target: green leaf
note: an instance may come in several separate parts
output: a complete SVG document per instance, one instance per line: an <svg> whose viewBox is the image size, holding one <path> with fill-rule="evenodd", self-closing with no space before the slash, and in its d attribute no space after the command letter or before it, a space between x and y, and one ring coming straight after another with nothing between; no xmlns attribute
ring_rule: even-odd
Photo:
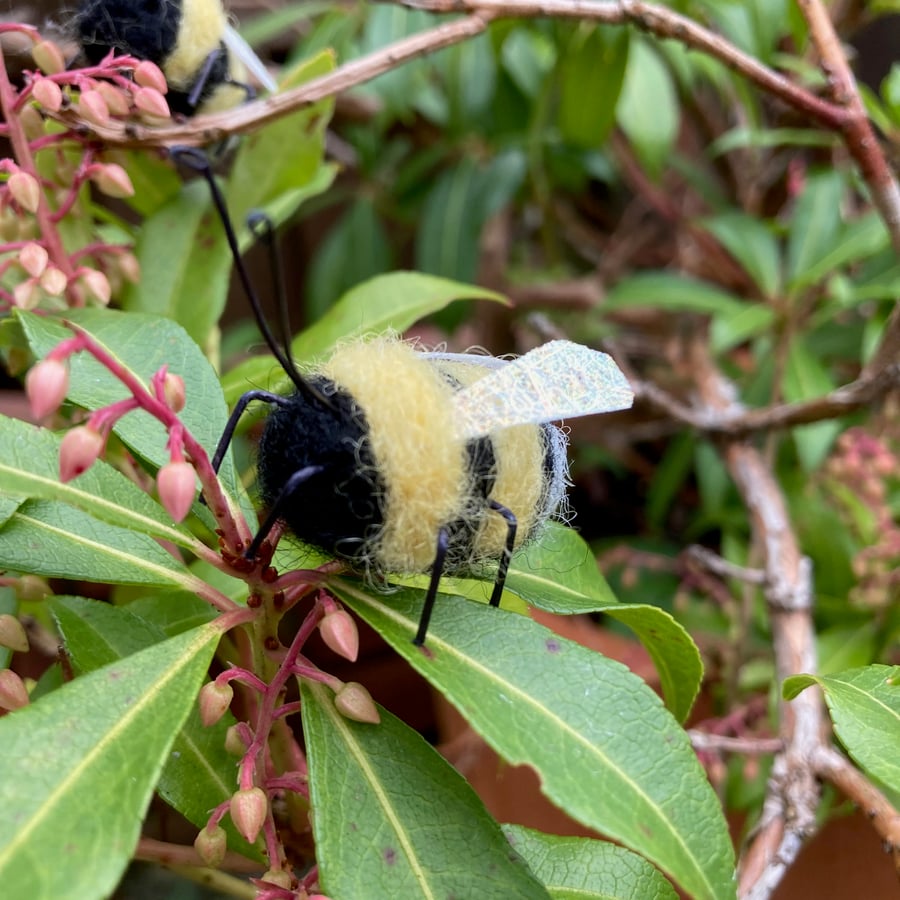
<svg viewBox="0 0 900 900"><path fill-rule="evenodd" d="M632 38L624 81L616 111L616 121L631 142L640 161L653 177L658 177L669 159L678 133L680 107L670 73L656 52L644 39Z"/></svg>
<svg viewBox="0 0 900 900"><path fill-rule="evenodd" d="M3 528L0 543L0 567L34 574L104 583L143 584L190 589L194 581L183 565L148 536L104 523L73 507L52 501L32 500L22 505Z"/></svg>
<svg viewBox="0 0 900 900"><path fill-rule="evenodd" d="M677 894L672 886L656 869L640 856L622 847L592 839L579 837L558 837L516 825L504 825L503 830L513 848L526 862L555 900L660 900L676 900Z"/></svg>
<svg viewBox="0 0 900 900"><path fill-rule="evenodd" d="M617 600L600 572L590 548L573 530L551 522L544 534L537 542L522 549L513 558L505 588L536 608L564 615L603 612L633 630L650 655L657 670L667 706L679 721L685 720L696 698L703 676L703 666L699 651L687 631L664 610L649 604L622 604Z"/></svg>
<svg viewBox="0 0 900 900"><path fill-rule="evenodd" d="M730 311L717 315L712 324L710 332L710 346L714 353L721 354L742 343L762 334L771 334L775 323L775 313L772 307L757 303L748 303L738 310Z"/></svg>
<svg viewBox="0 0 900 900"><path fill-rule="evenodd" d="M0 417L0 491L19 491L31 498L60 501L76 507L102 521L188 547L196 547L196 539L181 528L175 526L166 510L121 473L101 460L96 461L92 467L72 481L64 483L59 482L58 461L61 436L18 420Z"/></svg>
<svg viewBox="0 0 900 900"><path fill-rule="evenodd" d="M75 897L85 900L109 896L128 863L139 836L142 819L174 738L189 712L220 635L218 628L207 626L164 642L65 685L32 705L0 719L0 768L6 775L0 783L0 881L7 896L27 898Z"/></svg>
<svg viewBox="0 0 900 900"><path fill-rule="evenodd" d="M560 86L559 127L564 139L580 147L596 148L605 141L615 123L617 106L625 77L631 33L628 29L598 26L592 23L584 23L573 32L568 46L560 55L559 72Z"/></svg>
<svg viewBox="0 0 900 900"><path fill-rule="evenodd" d="M783 382L784 399L789 402L797 402L816 398L830 392L834 386L831 378L820 362L809 349L804 337L798 336L790 344ZM842 427L841 423L836 421L824 421L795 428L792 433L798 456L806 472L814 472L825 459Z"/></svg>
<svg viewBox="0 0 900 900"><path fill-rule="evenodd" d="M199 348L179 325L168 320L135 313L126 313L105 309L81 309L67 311L67 318L77 324L146 385L153 374L166 364L171 373L182 376L186 386L186 403L178 418L212 456L228 414L218 377ZM70 358L70 388L68 396L71 401L91 411L126 398L127 392L122 383L88 354L79 352ZM170 460L163 425L143 411L135 411L118 420L114 429L123 442L141 457L160 467ZM62 340L72 337L72 333L57 320L28 313L18 313L35 356L44 357ZM227 456L218 474L233 496L240 496L231 460Z"/></svg>
<svg viewBox="0 0 900 900"><path fill-rule="evenodd" d="M308 362L313 362L326 356L338 342L367 334L393 330L401 332L423 317L439 311L458 299L481 299L509 303L503 296L487 289L415 272L399 271L375 277L345 293L322 318L296 337L291 348L293 357ZM277 364L271 356L266 355L249 360L232 370L222 381L230 405L251 385L266 384L272 380L272 370ZM280 375L270 390L287 391L289 382L286 375Z"/></svg>
<svg viewBox="0 0 900 900"><path fill-rule="evenodd" d="M370 596L336 579L330 582L331 591L369 623L450 701L499 754L512 764L528 764L537 772L546 795L579 822L608 835L646 857L676 879L688 894L698 900L734 897L733 850L719 804L687 738L653 691L625 667L560 637L529 619L451 596L441 596L435 607L425 649L411 643L421 609L422 591L403 590L386 597Z"/></svg>
<svg viewBox="0 0 900 900"><path fill-rule="evenodd" d="M844 176L834 170L808 175L802 195L797 201L792 219L786 255L786 281L789 289L793 290L804 283L807 271L822 260L832 250L841 224L840 209L844 186Z"/></svg>
<svg viewBox="0 0 900 900"><path fill-rule="evenodd" d="M695 312L713 314L734 314L744 307L744 303L732 295L707 282L665 272L646 272L621 280L610 292L604 302L604 309L610 310L644 306L667 310Z"/></svg>
<svg viewBox="0 0 900 900"><path fill-rule="evenodd" d="M193 704L165 762L157 788L160 795L199 829L207 823L210 811L228 799L236 788L235 758L225 751L226 730L236 721L229 711L214 726L206 727L200 721L198 704ZM125 658L166 640L167 633L155 623L132 613L133 605L120 607L76 597L56 597L51 601L54 618L64 640L67 654L78 674L85 674ZM228 834L229 848L252 858L261 858L260 853L245 842L227 817L221 824Z"/></svg>
<svg viewBox="0 0 900 900"><path fill-rule="evenodd" d="M702 220L701 224L714 235L717 239L740 264L755 283L763 297L771 299L779 292L781 262L778 244L770 228L760 220L734 210L730 210Z"/></svg>
<svg viewBox="0 0 900 900"><path fill-rule="evenodd" d="M547 898L547 894L516 854L512 852L500 829L464 778L415 732L382 708L378 726L348 721L335 709L332 692L321 685L301 680L302 717L309 764L312 817L322 889L330 895L351 900L366 900L370 898L459 897L497 898Z"/></svg>
<svg viewBox="0 0 900 900"><path fill-rule="evenodd" d="M811 262L803 272L798 273L792 285L793 290L813 284L836 273L841 267L873 256L889 246L889 236L883 221L877 212L873 211L847 224L835 238L832 244L826 248L815 262Z"/></svg>
<svg viewBox="0 0 900 900"><path fill-rule="evenodd" d="M872 665L827 676L797 675L785 679L782 689L784 698L791 701L803 690L813 684L819 684L823 689L836 734L849 753L858 764L894 792L900 793L900 762L897 751L900 741L900 685L894 679L897 667L884 665Z"/></svg>

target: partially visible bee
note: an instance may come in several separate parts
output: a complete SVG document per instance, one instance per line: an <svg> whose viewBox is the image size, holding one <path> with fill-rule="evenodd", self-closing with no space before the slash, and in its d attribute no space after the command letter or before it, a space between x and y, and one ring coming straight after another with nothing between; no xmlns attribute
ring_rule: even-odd
<svg viewBox="0 0 900 900"><path fill-rule="evenodd" d="M297 389L287 397L256 389L241 396L212 460L219 466L241 414L252 400L272 403L258 449L258 482L268 514L245 555L254 559L276 522L283 521L298 539L374 574L431 572L430 583L413 643L423 645L442 573L470 573L491 559L500 561L490 605L499 605L512 552L556 513L564 499L567 479L566 437L552 421L629 408L634 397L626 379L610 356L567 341L552 341L510 362L482 355L426 353L394 337L374 337L341 344L324 365L304 376L288 355L288 329L283 321L281 345L271 334L244 268L223 199L208 167L200 169L209 182L243 283L265 340Z"/></svg>
<svg viewBox="0 0 900 900"><path fill-rule="evenodd" d="M87 61L96 65L112 51L156 63L164 73L170 89L167 98L171 112L186 115L227 109L253 96L253 90L246 82L248 69L265 89L273 91L277 88L268 72L247 44L228 24L225 12L219 0L80 0L74 23L80 43Z"/></svg>

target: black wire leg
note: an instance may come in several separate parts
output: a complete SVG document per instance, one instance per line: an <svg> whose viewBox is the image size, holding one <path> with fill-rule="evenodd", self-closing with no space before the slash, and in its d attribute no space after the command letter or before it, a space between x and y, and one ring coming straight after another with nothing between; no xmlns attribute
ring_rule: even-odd
<svg viewBox="0 0 900 900"><path fill-rule="evenodd" d="M502 595L511 559L513 554L517 530L517 520L512 511L492 499L489 503L490 508L500 514L507 521L507 541L500 559L494 586L489 605L496 607L500 605Z"/></svg>
<svg viewBox="0 0 900 900"><path fill-rule="evenodd" d="M293 473L282 488L267 517L244 554L245 559L255 559L263 542L268 536L277 521L281 518L285 508L292 498L293 493L304 482L325 470L326 466L310 465Z"/></svg>
<svg viewBox="0 0 900 900"><path fill-rule="evenodd" d="M217 474L234 434L239 420L249 403L255 400L282 405L286 405L288 401L285 397L263 390L256 389L246 392L240 397L231 414L220 438L212 459L212 467Z"/></svg>
<svg viewBox="0 0 900 900"><path fill-rule="evenodd" d="M438 534L435 559L432 568L431 578L420 618L416 635L413 641L413 645L420 646L424 644L437 593L444 566L445 559L449 544L449 536L446 528L441 528Z"/></svg>

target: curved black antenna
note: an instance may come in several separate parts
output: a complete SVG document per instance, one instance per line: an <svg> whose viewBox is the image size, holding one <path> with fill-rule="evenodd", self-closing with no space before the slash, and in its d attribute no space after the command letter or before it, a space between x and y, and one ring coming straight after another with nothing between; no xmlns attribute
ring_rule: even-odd
<svg viewBox="0 0 900 900"><path fill-rule="evenodd" d="M268 252L278 315L281 342L286 355L294 366L290 353L292 331L289 318L289 311L284 276L283 262L273 223L270 217L262 211L253 210L247 215L246 224L256 239L264 244Z"/></svg>
<svg viewBox="0 0 900 900"><path fill-rule="evenodd" d="M319 402L332 409L331 401L299 374L287 351L278 344L263 314L261 306L240 253L237 240L224 196L217 183L206 153L198 148L188 147L174 147L169 150L172 157L200 174L208 184L213 202L219 215L234 261L239 277L261 333L269 348L282 368L300 392L309 398Z"/></svg>

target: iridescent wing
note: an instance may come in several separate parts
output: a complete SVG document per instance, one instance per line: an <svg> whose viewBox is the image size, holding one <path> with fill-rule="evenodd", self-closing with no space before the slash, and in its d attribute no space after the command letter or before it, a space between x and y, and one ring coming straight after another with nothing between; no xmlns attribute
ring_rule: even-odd
<svg viewBox="0 0 900 900"><path fill-rule="evenodd" d="M270 93L276 93L278 89L277 84L262 62L244 38L230 25L226 25L223 40L227 48L237 59L241 61L246 69L254 78L260 86Z"/></svg>
<svg viewBox="0 0 900 900"><path fill-rule="evenodd" d="M633 393L624 375L609 355L571 342L558 340L548 343L520 357L500 365L491 357L470 356L466 361L491 367L491 372L454 394L456 409L454 427L458 435L467 440L488 434L492 431L521 424L537 424L629 408L633 402Z"/></svg>

